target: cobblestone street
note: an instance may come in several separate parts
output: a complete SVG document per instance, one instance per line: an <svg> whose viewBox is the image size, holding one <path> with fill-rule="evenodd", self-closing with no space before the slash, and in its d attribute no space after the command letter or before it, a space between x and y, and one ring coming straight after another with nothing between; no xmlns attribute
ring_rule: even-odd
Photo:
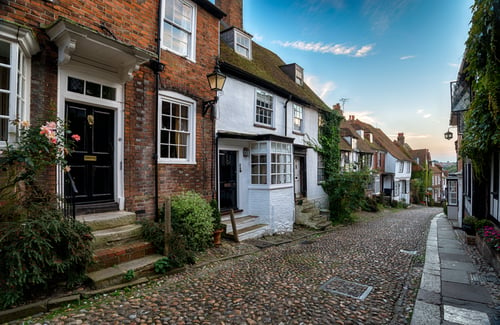
<svg viewBox="0 0 500 325"><path fill-rule="evenodd" d="M256 250L239 258L206 264L202 267L190 267L184 272L132 288L94 297L52 315L38 315L24 321L29 323L52 324L258 324L405 324L409 322L420 279L427 231L431 218L443 209L416 207L389 213L381 217L364 220L349 226L335 227L330 231L280 245ZM330 278L334 280L321 288Z"/></svg>

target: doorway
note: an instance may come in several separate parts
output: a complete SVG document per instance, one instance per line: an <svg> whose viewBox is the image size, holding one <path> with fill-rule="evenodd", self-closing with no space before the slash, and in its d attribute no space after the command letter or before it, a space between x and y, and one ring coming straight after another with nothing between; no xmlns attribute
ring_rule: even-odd
<svg viewBox="0 0 500 325"><path fill-rule="evenodd" d="M75 204L82 204L114 202L114 110L105 109L86 105L66 102L66 120L73 134L78 134L81 139L77 142L73 152L68 158L68 164L71 169L70 174L75 183L78 192L75 198Z"/></svg>
<svg viewBox="0 0 500 325"><path fill-rule="evenodd" d="M237 177L237 151L221 150L219 153L219 195L220 197L219 202L221 211L238 210L237 193L237 184L238 186Z"/></svg>

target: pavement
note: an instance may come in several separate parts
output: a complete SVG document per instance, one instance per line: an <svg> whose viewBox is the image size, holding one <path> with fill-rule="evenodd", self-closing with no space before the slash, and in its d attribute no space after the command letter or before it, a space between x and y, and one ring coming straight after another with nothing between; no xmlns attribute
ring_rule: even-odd
<svg viewBox="0 0 500 325"><path fill-rule="evenodd" d="M462 230L455 230L445 214L441 213L432 218L427 240L424 269L422 275L420 287L412 316L411 325L456 324L472 324L477 325L500 324L500 307L485 285L484 272L480 272L467 250L467 245L464 241ZM493 282L499 283L498 276Z"/></svg>

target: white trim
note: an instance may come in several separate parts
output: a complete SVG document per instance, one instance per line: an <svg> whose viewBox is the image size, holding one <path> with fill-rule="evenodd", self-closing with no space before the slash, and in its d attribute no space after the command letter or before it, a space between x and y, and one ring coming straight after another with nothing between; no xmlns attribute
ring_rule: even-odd
<svg viewBox="0 0 500 325"><path fill-rule="evenodd" d="M160 37L159 35L160 41L161 49L171 52L190 60L191 61L196 62L196 41L197 19L197 8L196 4L191 1L187 0L162 0L161 7L161 15L160 20L161 18L160 31ZM163 41L165 18L165 5L167 1L179 1L184 3L192 8L191 37L190 44L190 48L188 48L188 56L184 55L166 46Z"/></svg>
<svg viewBox="0 0 500 325"><path fill-rule="evenodd" d="M124 93L123 84L118 82L116 75L107 73L104 71L87 66L78 63L70 62L58 71L58 105L57 114L59 118L65 120L65 105L67 101L70 101L103 108L109 109L114 111L114 127L114 172L113 176L114 182L114 199L119 205L120 210L125 209L124 178ZM74 77L102 84L116 89L116 101L107 100L103 99L67 91L67 82L68 76ZM57 188L58 194L63 194L63 188ZM57 184L63 183L58 180ZM57 173L59 178L60 173Z"/></svg>
<svg viewBox="0 0 500 325"><path fill-rule="evenodd" d="M189 97L175 92L162 90L164 91L159 91L158 102L158 112L157 137L158 163L163 164L196 164L196 101ZM188 106L189 111L188 116L189 120L188 124L189 132L189 136L187 152L187 159L181 159L161 158L161 148L160 144L161 130L162 101L174 102Z"/></svg>

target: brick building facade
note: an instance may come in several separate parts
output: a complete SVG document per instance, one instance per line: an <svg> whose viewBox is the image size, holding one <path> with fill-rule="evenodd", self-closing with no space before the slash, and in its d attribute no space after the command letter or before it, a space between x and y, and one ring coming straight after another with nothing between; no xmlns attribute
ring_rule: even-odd
<svg viewBox="0 0 500 325"><path fill-rule="evenodd" d="M201 112L202 102L215 96L207 84L206 75L213 71L219 48L219 21L225 14L208 0L124 1L70 1L64 0L10 1L0 2L0 64L4 69L0 74L11 82L0 82L0 89L4 95L0 115L0 129L1 143L16 143L16 131L10 123L13 119L29 120L35 125L56 115L69 123L70 128L83 137L70 161L72 175L79 191L77 201L80 206L89 208L102 206L135 212L141 217L152 217L164 197L186 190L196 190L208 199L215 196L214 175L214 123L209 115L203 116ZM64 187L57 188L59 173L49 174L49 185L62 195ZM158 60L164 65L163 72L153 68ZM183 12L179 21L178 12Z"/></svg>

